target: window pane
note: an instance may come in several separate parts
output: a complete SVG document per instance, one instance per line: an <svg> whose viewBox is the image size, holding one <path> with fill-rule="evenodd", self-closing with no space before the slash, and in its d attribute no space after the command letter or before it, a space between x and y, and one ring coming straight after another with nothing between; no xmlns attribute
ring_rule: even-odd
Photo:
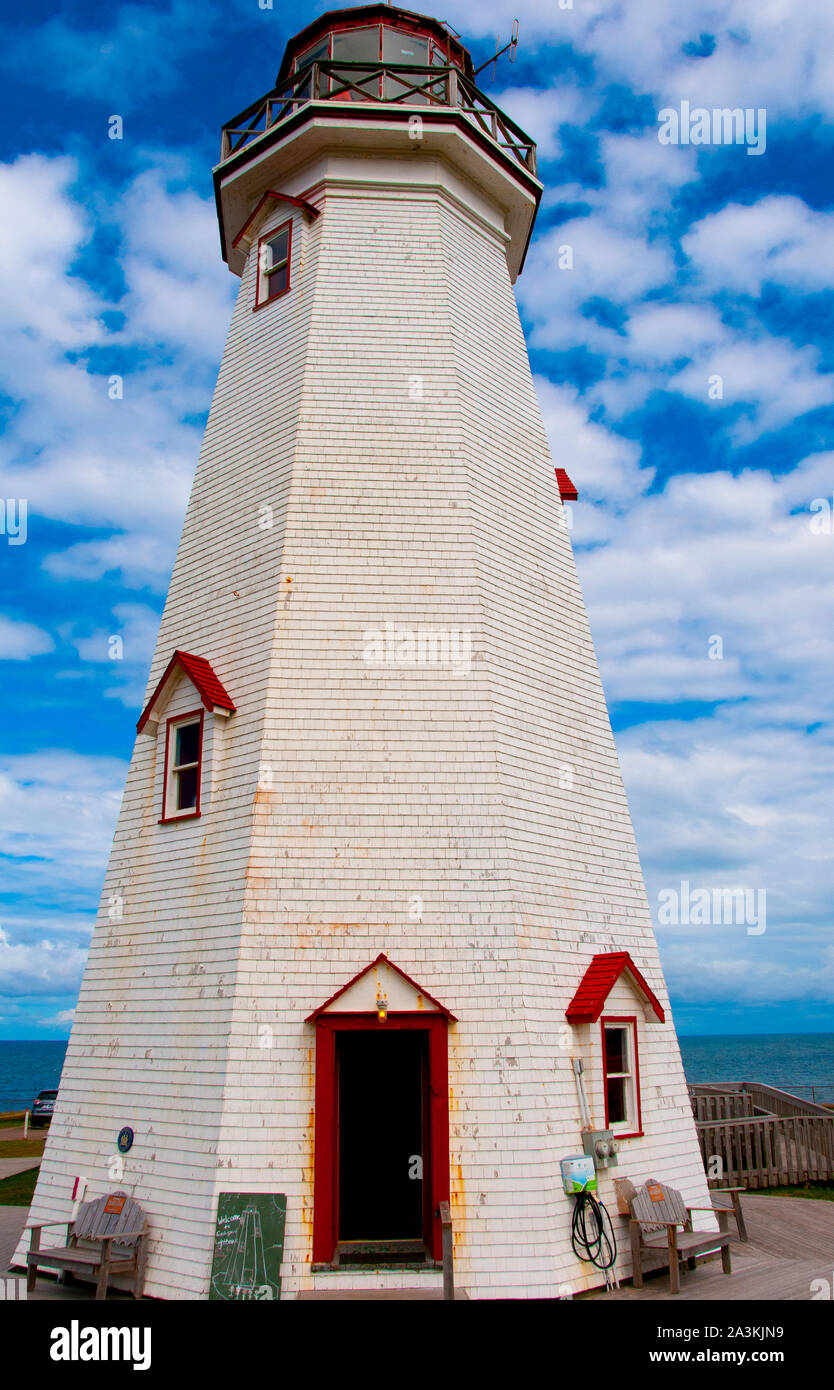
<svg viewBox="0 0 834 1390"><path fill-rule="evenodd" d="M377 68L379 61L379 28L374 27L333 34L333 58L351 62L369 61ZM378 75L369 75L360 71L334 72L330 93L339 101L373 99L380 99L380 80ZM346 81L365 90L343 90Z"/></svg>
<svg viewBox="0 0 834 1390"><path fill-rule="evenodd" d="M198 780L198 769L194 767L175 774L177 782L177 793L176 806L177 810L196 808Z"/></svg>
<svg viewBox="0 0 834 1390"><path fill-rule="evenodd" d="M271 255L270 265L274 266L286 260L288 251L289 237L289 230L285 229L280 234L269 241L268 244Z"/></svg>
<svg viewBox="0 0 834 1390"><path fill-rule="evenodd" d="M626 1033L625 1028L611 1028L605 1027L605 1073L622 1073L628 1071L628 1059Z"/></svg>
<svg viewBox="0 0 834 1390"><path fill-rule="evenodd" d="M184 764L194 763L198 761L199 751L200 725L196 722L176 727L174 767L178 767Z"/></svg>
<svg viewBox="0 0 834 1390"><path fill-rule="evenodd" d="M282 267L272 272L266 277L267 287L267 298L268 300L283 292L287 287L288 283L289 265L286 264Z"/></svg>
<svg viewBox="0 0 834 1390"><path fill-rule="evenodd" d="M330 36L329 35L324 40L319 42L307 50L296 59L296 69L297 71L315 61L327 60L329 53L329 48Z"/></svg>
<svg viewBox="0 0 834 1390"><path fill-rule="evenodd" d="M427 39L383 28L383 60L388 63L427 66L429 59L429 44ZM406 104L425 104L428 99L422 92L406 93L409 86L424 86L428 80L426 75L401 73L396 76L386 76L384 86L384 99L390 101L401 100Z"/></svg>
<svg viewBox="0 0 834 1390"><path fill-rule="evenodd" d="M350 62L361 62L369 59L376 64L379 59L379 31L377 26L366 28L333 33L333 61L340 60Z"/></svg>
<svg viewBox="0 0 834 1390"><path fill-rule="evenodd" d="M325 40L317 44L298 57L295 67L296 72L313 62L327 60L329 56L330 35ZM297 90L296 95L301 98L309 98L312 94L311 88L312 80L311 75L304 84ZM327 88L327 77L321 77L321 94L326 96Z"/></svg>
<svg viewBox="0 0 834 1390"><path fill-rule="evenodd" d="M627 1120L626 1080L621 1078L619 1079L610 1079L606 1081L607 1106L608 1110L608 1124L615 1124Z"/></svg>
<svg viewBox="0 0 834 1390"><path fill-rule="evenodd" d="M428 65L428 39L415 35L410 35L387 28L383 28L383 58L385 62L419 65Z"/></svg>

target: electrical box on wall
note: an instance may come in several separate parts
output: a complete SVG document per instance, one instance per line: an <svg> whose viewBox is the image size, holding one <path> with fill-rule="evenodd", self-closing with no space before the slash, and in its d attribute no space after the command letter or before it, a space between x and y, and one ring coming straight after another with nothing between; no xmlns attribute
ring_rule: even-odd
<svg viewBox="0 0 834 1390"><path fill-rule="evenodd" d="M569 1195L575 1195L582 1192L597 1190L597 1182L595 1165L592 1156L585 1154L561 1159L561 1169L565 1192Z"/></svg>
<svg viewBox="0 0 834 1390"><path fill-rule="evenodd" d="M583 1133L583 1146L586 1154L592 1157L597 1169L617 1166L619 1144L612 1130L601 1131L587 1131Z"/></svg>

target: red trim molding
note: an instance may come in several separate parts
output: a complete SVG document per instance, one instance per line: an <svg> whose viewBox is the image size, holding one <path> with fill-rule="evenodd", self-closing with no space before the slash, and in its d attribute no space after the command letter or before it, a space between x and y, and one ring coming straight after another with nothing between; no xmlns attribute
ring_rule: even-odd
<svg viewBox="0 0 834 1390"><path fill-rule="evenodd" d="M351 1014L332 1013L318 1016L316 1024L315 1134L313 1264L329 1263L333 1257L338 1238L339 1180L338 1145L338 1095L336 1071L336 1036L338 1032L362 1030L416 1030L428 1033L429 1104L428 1109L428 1141L424 1155L424 1183L428 1182L429 1244L434 1260L442 1259L442 1236L438 1206L440 1202L450 1200L449 1160L448 1063L447 1016L440 1014L406 1013L389 1015L387 1021L380 1022L375 1013Z"/></svg>
<svg viewBox="0 0 834 1390"><path fill-rule="evenodd" d="M660 1022L665 1022L665 1013L659 1001L634 963L628 952L614 952L595 955L586 970L574 996L566 1011L566 1017L572 1025L597 1022L612 988L625 970L628 974L634 986L643 996Z"/></svg>
<svg viewBox="0 0 834 1390"><path fill-rule="evenodd" d="M636 1016L614 1016L606 1015L600 1019L602 1051L603 1083L605 1114L605 1128L610 1129L609 1118L607 1080L605 1057L605 1025L630 1025L631 1029L634 1054L634 1089L637 1112L637 1130L625 1132L618 1130L613 1131L617 1138L638 1138L644 1136L640 1090L638 1038L638 1020Z"/></svg>
<svg viewBox="0 0 834 1390"><path fill-rule="evenodd" d="M200 708L183 714L170 717L166 722L162 814L157 824L165 824L199 818L200 814L203 752L204 708ZM197 791L195 807L169 814L167 808L169 760L171 743L172 726L199 719L199 737L197 771Z"/></svg>

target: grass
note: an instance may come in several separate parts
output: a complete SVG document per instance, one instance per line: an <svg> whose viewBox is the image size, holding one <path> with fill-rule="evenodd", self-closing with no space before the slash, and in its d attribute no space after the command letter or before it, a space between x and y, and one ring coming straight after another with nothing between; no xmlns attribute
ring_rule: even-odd
<svg viewBox="0 0 834 1390"><path fill-rule="evenodd" d="M770 1195L816 1199L821 1200L834 1201L834 1181L828 1180L820 1180L796 1185L760 1189L756 1189L755 1195Z"/></svg>
<svg viewBox="0 0 834 1390"><path fill-rule="evenodd" d="M22 1126L25 1112L4 1112L0 1114L0 1128Z"/></svg>
<svg viewBox="0 0 834 1390"><path fill-rule="evenodd" d="M33 1137L25 1140L0 1140L0 1159L12 1159L32 1157L41 1157L44 1150L45 1136L42 1131L37 1138Z"/></svg>
<svg viewBox="0 0 834 1390"><path fill-rule="evenodd" d="M32 1202L39 1169L37 1166L16 1175L0 1180L0 1206L30 1206Z"/></svg>

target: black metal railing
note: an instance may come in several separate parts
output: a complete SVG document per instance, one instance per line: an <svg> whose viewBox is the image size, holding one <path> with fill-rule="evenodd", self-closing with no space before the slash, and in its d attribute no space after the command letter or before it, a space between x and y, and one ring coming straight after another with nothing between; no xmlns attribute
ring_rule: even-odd
<svg viewBox="0 0 834 1390"><path fill-rule="evenodd" d="M328 60L311 63L285 80L223 127L221 143L221 162L236 154L310 102L321 101L354 102L456 108L478 128L532 174L536 175L536 147L533 141L456 67L334 61Z"/></svg>

